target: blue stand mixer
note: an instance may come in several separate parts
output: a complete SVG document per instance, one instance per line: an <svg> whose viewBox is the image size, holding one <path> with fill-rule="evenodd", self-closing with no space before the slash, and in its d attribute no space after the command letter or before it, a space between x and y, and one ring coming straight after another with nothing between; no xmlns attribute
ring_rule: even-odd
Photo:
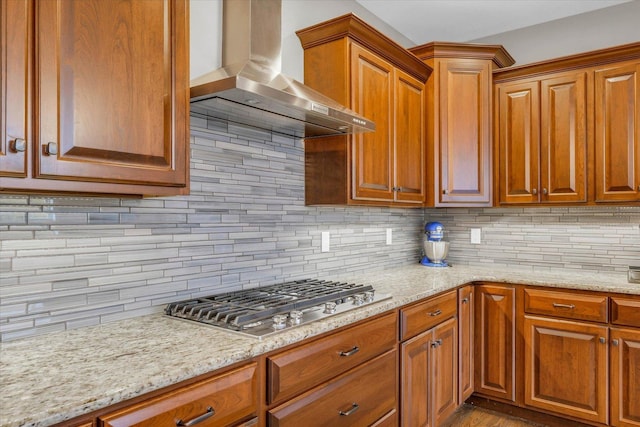
<svg viewBox="0 0 640 427"><path fill-rule="evenodd" d="M448 265L444 258L447 256L449 246L448 242L443 241L444 235L444 226L439 222L428 222L425 226L425 238L423 244L425 256L421 259L420 263L425 266L434 267L447 267Z"/></svg>

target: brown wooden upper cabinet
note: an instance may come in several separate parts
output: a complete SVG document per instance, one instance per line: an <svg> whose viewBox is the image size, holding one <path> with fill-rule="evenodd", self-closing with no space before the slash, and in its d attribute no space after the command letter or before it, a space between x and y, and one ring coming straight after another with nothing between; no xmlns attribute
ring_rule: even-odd
<svg viewBox="0 0 640 427"><path fill-rule="evenodd" d="M475 45L437 42L433 42L409 49L434 70L427 83L427 137L427 168L426 182L428 198L426 206L489 206L493 205L492 188L492 134L491 129L492 69L511 65L515 62L502 46L490 45Z"/></svg>
<svg viewBox="0 0 640 427"><path fill-rule="evenodd" d="M500 205L521 204L591 204L603 202L640 202L640 133L638 125L640 118L640 42L621 46L503 70L496 70L493 75L495 90L494 124L496 131L494 147L496 203Z"/></svg>
<svg viewBox="0 0 640 427"><path fill-rule="evenodd" d="M156 2L85 0L81 1L65 0L38 2L27 0L7 0L0 9L2 25L1 35L3 79L2 106L2 140L0 144L0 174L2 191L21 192L67 192L154 195L186 194L188 188L189 96L188 49L188 2L184 0Z"/></svg>
<svg viewBox="0 0 640 427"><path fill-rule="evenodd" d="M374 122L377 130L367 133L305 140L305 204L372 205L422 207L425 199L424 175L425 171L424 125L426 115L424 85L432 69L403 48L351 13L296 32L304 49L304 78L305 84L332 98Z"/></svg>

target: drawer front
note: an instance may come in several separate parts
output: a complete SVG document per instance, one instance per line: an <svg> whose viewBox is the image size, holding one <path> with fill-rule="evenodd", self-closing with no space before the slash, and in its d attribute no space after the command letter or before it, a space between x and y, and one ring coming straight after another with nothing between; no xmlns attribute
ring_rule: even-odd
<svg viewBox="0 0 640 427"><path fill-rule="evenodd" d="M270 410L268 415L270 427L297 427L310 425L340 427L362 426L371 425L396 408L397 382L397 372L396 351L392 350L339 377L285 404Z"/></svg>
<svg viewBox="0 0 640 427"><path fill-rule="evenodd" d="M199 427L225 426L239 421L257 413L257 363L252 363L246 366L206 380L201 381L139 403L99 418L99 426L120 427L129 426L144 427L175 426L180 419L185 424L198 419L203 420L197 423Z"/></svg>
<svg viewBox="0 0 640 427"><path fill-rule="evenodd" d="M640 299L635 299L612 297L611 302L611 323L618 325L623 325L636 327L640 327Z"/></svg>
<svg viewBox="0 0 640 427"><path fill-rule="evenodd" d="M268 399L270 403L292 397L348 370L394 347L396 343L396 313L391 313L382 317L354 327L335 333L331 335L272 356L267 358L268 386Z"/></svg>
<svg viewBox="0 0 640 427"><path fill-rule="evenodd" d="M455 290L440 296L428 299L422 302L400 310L401 336L401 340L405 340L429 329L434 326L451 317L456 315L457 311L457 295Z"/></svg>
<svg viewBox="0 0 640 427"><path fill-rule="evenodd" d="M525 312L529 313L546 315L565 318L601 322L608 322L608 297L604 295L587 295L568 292L531 289L525 289L524 293L525 297Z"/></svg>

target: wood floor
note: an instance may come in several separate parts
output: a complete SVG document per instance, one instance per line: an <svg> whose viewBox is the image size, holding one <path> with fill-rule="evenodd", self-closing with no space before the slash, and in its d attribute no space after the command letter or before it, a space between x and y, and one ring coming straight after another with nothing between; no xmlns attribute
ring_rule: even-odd
<svg viewBox="0 0 640 427"><path fill-rule="evenodd" d="M455 414L450 417L442 427L546 427L546 424L541 424L482 408L468 404L464 404L457 410Z"/></svg>

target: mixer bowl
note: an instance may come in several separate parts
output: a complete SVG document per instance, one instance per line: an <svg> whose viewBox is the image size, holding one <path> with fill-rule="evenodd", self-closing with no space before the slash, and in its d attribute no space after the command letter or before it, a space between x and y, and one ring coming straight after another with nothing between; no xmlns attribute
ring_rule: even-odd
<svg viewBox="0 0 640 427"><path fill-rule="evenodd" d="M424 251L426 256L430 262L435 263L442 263L448 254L449 242L439 241L434 241L424 240Z"/></svg>

